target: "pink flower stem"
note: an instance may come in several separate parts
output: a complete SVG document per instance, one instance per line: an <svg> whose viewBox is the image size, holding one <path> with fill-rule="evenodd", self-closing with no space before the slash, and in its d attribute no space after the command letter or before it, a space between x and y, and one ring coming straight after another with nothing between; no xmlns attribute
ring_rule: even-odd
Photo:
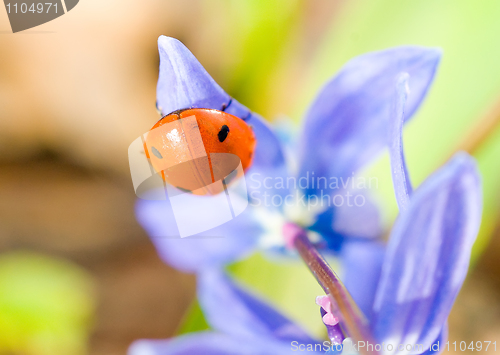
<svg viewBox="0 0 500 355"><path fill-rule="evenodd" d="M342 325L355 344L362 342L369 343L375 345L376 343L372 335L367 321L336 274L310 241L305 231L297 225L290 224L285 227L285 237L295 248L322 288L329 297L332 304L336 306L340 314L338 315ZM367 351L366 347L359 349L360 354L365 355L379 355L378 351Z"/></svg>

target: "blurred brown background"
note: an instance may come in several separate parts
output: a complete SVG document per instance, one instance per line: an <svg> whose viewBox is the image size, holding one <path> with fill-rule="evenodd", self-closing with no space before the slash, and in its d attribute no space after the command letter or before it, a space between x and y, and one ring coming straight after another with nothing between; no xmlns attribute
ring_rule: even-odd
<svg viewBox="0 0 500 355"><path fill-rule="evenodd" d="M97 313L90 341L90 354L123 354L133 340L141 338L165 338L173 335L186 309L194 297L195 283L194 277L182 274L162 263L158 258L146 234L135 221L134 211L135 196L129 174L127 148L134 139L152 126L158 118L155 106L156 84L159 63L156 41L161 33L178 38L186 44L219 82L224 81L223 74L228 62L237 61L237 54L223 55L232 51L223 40L230 29L219 24L227 13L223 2L215 3L207 15L207 1L161 1L135 2L82 0L74 10L50 23L12 36L5 11L0 13L0 231L0 247L2 252L19 249L34 250L73 261L90 272L97 282ZM312 17L333 16L334 2L325 1L308 7L311 16L305 16L309 32L322 31Z"/></svg>

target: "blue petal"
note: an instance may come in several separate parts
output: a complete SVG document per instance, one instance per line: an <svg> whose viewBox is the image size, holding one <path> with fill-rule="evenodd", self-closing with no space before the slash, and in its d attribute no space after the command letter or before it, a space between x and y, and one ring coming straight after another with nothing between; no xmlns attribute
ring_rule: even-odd
<svg viewBox="0 0 500 355"><path fill-rule="evenodd" d="M349 241L343 245L341 254L342 262L342 281L354 300L369 321L371 321L373 304L377 287L379 280L384 256L385 248L381 243L373 241Z"/></svg>
<svg viewBox="0 0 500 355"><path fill-rule="evenodd" d="M365 190L356 189L338 190L334 191L333 195L325 197L329 207L318 215L314 224L308 228L320 234L325 241L329 250L336 252L341 248L346 236L350 239L358 238L362 240L373 239L381 236L382 232L379 209L373 202L371 197ZM339 203L338 196L342 197L344 203Z"/></svg>
<svg viewBox="0 0 500 355"><path fill-rule="evenodd" d="M409 202L409 198L413 190L406 164L404 154L402 138L402 134L405 115L405 106L408 95L408 80L409 76L406 72L398 76L396 86L396 90L393 107L391 109L390 131L389 140L389 150L394 188L400 211L405 210Z"/></svg>
<svg viewBox="0 0 500 355"><path fill-rule="evenodd" d="M240 286L236 285L231 279L218 270L212 269L206 269L198 275L198 297L208 323L214 328L219 331L239 338L270 339L290 345L291 340L309 344L316 343L301 328L278 312L268 304L249 293Z"/></svg>
<svg viewBox="0 0 500 355"><path fill-rule="evenodd" d="M254 158L254 163L258 168L263 170L280 168L283 169L285 164L284 154L279 139L271 129L268 123L267 123L258 115L253 112L246 122L250 125L258 138L257 147Z"/></svg>
<svg viewBox="0 0 500 355"><path fill-rule="evenodd" d="M429 344L437 338L445 323L455 299L467 274L471 250L480 225L482 204L480 178L474 159L465 153L458 153L447 164L432 175L414 192L406 211L402 212L395 224L390 238L374 305L375 318L374 333L379 342L394 343L418 343Z"/></svg>
<svg viewBox="0 0 500 355"><path fill-rule="evenodd" d="M230 101L230 97L212 78L189 50L179 41L173 38L164 36L160 36L158 42L160 61L159 77L157 87L157 105L162 114L164 115L176 110L190 107L199 108L209 108L222 110L224 105L228 105Z"/></svg>
<svg viewBox="0 0 500 355"><path fill-rule="evenodd" d="M380 237L382 231L379 208L374 202L367 190L358 189L353 189L341 190L337 193L344 197L344 203L335 207L335 215L332 224L334 230L346 236L364 238L373 238Z"/></svg>
<svg viewBox="0 0 500 355"><path fill-rule="evenodd" d="M345 239L345 235L343 233L337 232L333 226L336 214L334 213L336 212L334 208L328 208L324 210L324 211L317 215L316 219L313 225L310 226L309 229L317 233L321 236L325 243L325 245L319 245L320 249L326 249L326 251L330 251L335 253L339 251Z"/></svg>
<svg viewBox="0 0 500 355"><path fill-rule="evenodd" d="M432 344L426 352L422 353L422 355L434 355L441 354L446 348L446 344L448 337L448 326L446 322L441 332L438 337Z"/></svg>
<svg viewBox="0 0 500 355"><path fill-rule="evenodd" d="M248 108L240 103L236 100L235 99L231 99L228 105L224 110L226 112L242 119L246 121L250 118L251 112Z"/></svg>
<svg viewBox="0 0 500 355"><path fill-rule="evenodd" d="M244 120L252 127L257 139L257 145L253 161L253 168L249 173L253 174L255 180L261 183L260 187L255 190L263 191L262 182L266 177L271 177L275 181L276 177L282 177L287 176L285 160L282 147L278 139L268 125L262 118L228 95L213 79L189 50L179 41L171 37L161 36L158 41L160 58L160 69L157 90L157 106L164 115L176 110L190 107L223 110ZM268 193L284 195L285 191L272 191Z"/></svg>
<svg viewBox="0 0 500 355"><path fill-rule="evenodd" d="M245 175L247 184L250 191L250 197L257 205L264 200L263 194L266 193L271 196L278 195L282 197L289 193L289 188L276 188L278 179L284 180L288 175L288 171L283 148L278 138L269 125L262 117L251 111L234 99L232 99L229 105L224 111L243 119L247 122L253 130L256 137L257 142L252 165ZM264 185L271 186L269 189ZM272 183L265 184L265 181Z"/></svg>
<svg viewBox="0 0 500 355"><path fill-rule="evenodd" d="M173 212L169 201L138 200L136 207L136 218L149 235L157 250L160 257L167 263L184 272L195 272L208 266L225 264L236 260L248 255L253 249L262 231L261 227L252 217L250 207L235 218L224 224L205 232L184 238L180 238Z"/></svg>
<svg viewBox="0 0 500 355"><path fill-rule="evenodd" d="M247 171L245 176L250 192L250 198L254 200L264 201L264 194L266 193L271 196L278 195L282 198L291 192L286 184L286 180L289 175L287 168L283 149L279 140L269 126L259 115L252 113L246 121L252 128L257 138L257 145L254 155L252 167ZM280 180L285 182L283 185L278 184Z"/></svg>
<svg viewBox="0 0 500 355"><path fill-rule="evenodd" d="M252 341L237 338L224 334L212 332L201 332L180 336L172 339L164 340L138 340L131 345L128 351L128 355L232 355L251 355L290 354L290 344L283 344L264 340Z"/></svg>
<svg viewBox="0 0 500 355"><path fill-rule="evenodd" d="M300 176L305 176L307 172L315 172L316 176L331 177L347 177L372 160L385 147L387 139L387 130L391 101L394 91L394 79L400 72L407 72L411 77L410 90L412 94L407 103L407 120L412 117L422 101L433 79L440 56L439 50L417 47L400 47L387 50L370 53L354 58L343 67L339 74L330 81L321 91L309 110L304 121Z"/></svg>

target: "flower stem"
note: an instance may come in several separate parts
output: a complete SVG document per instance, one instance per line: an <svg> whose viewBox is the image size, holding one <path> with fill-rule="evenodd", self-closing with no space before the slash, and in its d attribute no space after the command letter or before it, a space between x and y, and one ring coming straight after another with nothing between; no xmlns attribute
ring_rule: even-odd
<svg viewBox="0 0 500 355"><path fill-rule="evenodd" d="M329 297L333 305L336 305L340 312L339 317L349 336L352 337L354 343L361 342L376 344L369 328L367 320L359 309L338 277L314 246L309 240L305 231L298 226L288 227L288 237L300 255L303 260L317 280L320 285ZM360 354L365 355L371 354L374 355L380 353L376 351L369 351L365 348L359 349Z"/></svg>
<svg viewBox="0 0 500 355"><path fill-rule="evenodd" d="M487 111L469 131L465 138L453 149L453 153L462 150L474 155L482 146L494 133L499 126L500 128L500 100L497 100L494 106Z"/></svg>

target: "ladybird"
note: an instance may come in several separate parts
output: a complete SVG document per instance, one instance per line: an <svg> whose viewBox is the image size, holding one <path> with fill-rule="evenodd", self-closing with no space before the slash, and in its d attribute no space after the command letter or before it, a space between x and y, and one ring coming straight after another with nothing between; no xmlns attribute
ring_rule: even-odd
<svg viewBox="0 0 500 355"><path fill-rule="evenodd" d="M242 175L251 165L256 144L255 136L251 127L243 120L226 112L213 109L197 109L177 110L163 117L151 128L144 140L146 154L156 172L160 174L164 181L182 191L200 195L212 195L220 193L224 190L222 183L215 183L221 180L227 185Z"/></svg>

